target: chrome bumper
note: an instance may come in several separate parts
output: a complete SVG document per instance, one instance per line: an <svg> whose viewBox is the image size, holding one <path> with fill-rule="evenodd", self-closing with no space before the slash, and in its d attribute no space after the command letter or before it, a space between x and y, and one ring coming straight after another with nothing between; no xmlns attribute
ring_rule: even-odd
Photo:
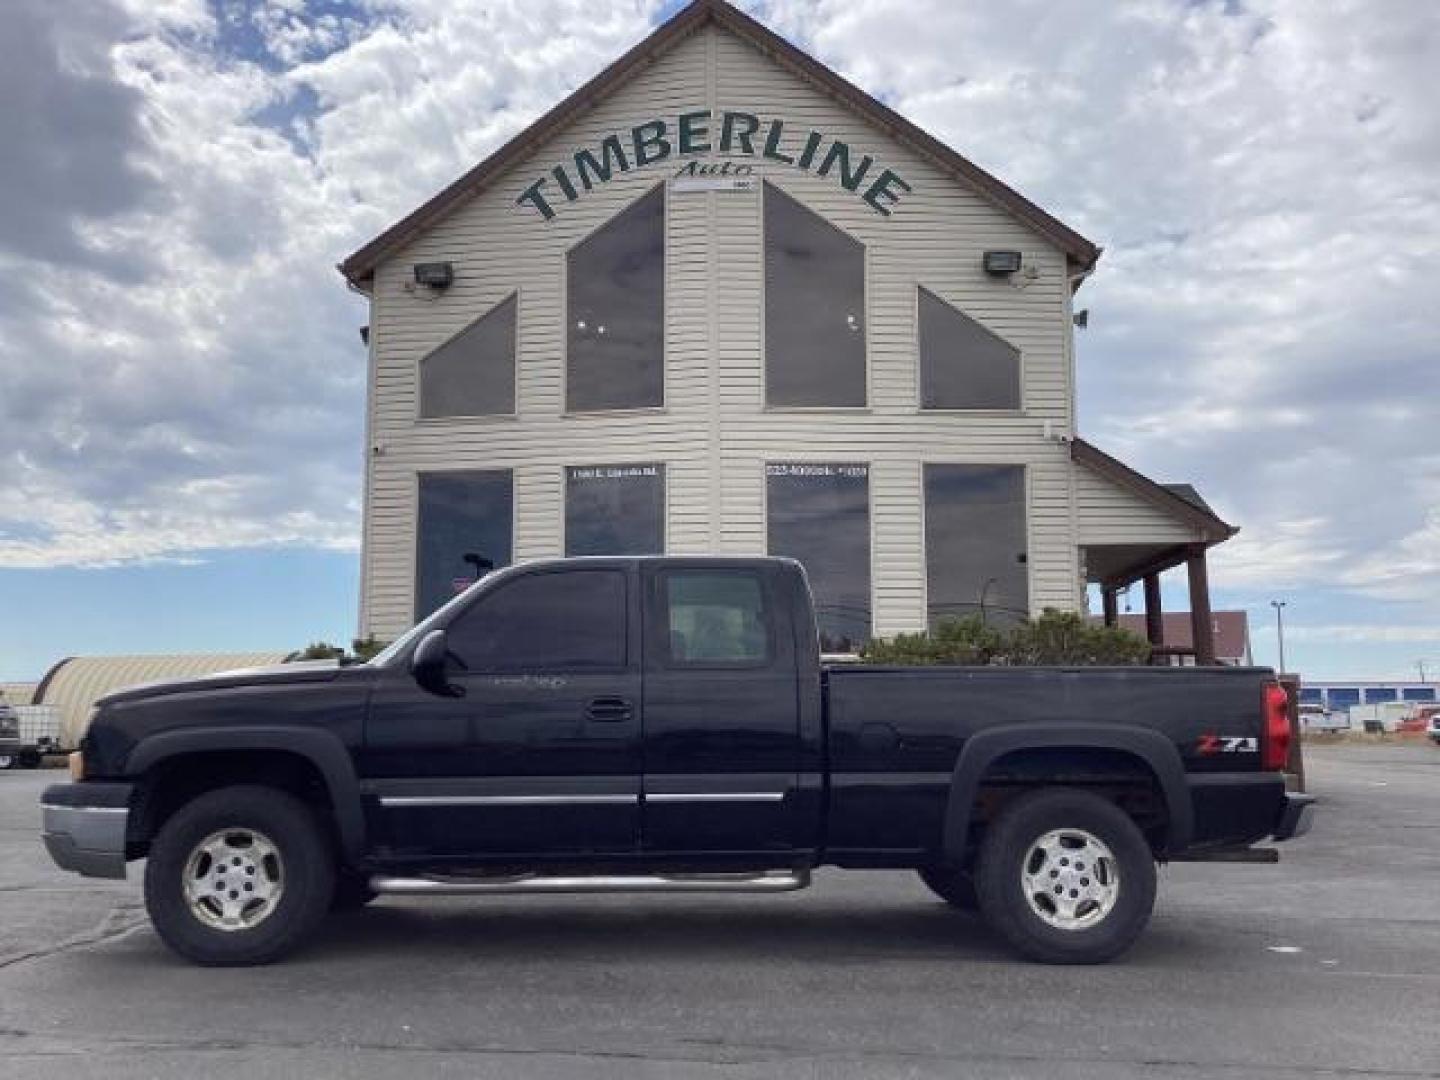
<svg viewBox="0 0 1440 1080"><path fill-rule="evenodd" d="M126 875L126 842L129 813L128 801L129 785L102 785L64 784L53 786L42 795L43 828L42 839L52 859L60 868L76 872L84 876L123 879Z"/></svg>

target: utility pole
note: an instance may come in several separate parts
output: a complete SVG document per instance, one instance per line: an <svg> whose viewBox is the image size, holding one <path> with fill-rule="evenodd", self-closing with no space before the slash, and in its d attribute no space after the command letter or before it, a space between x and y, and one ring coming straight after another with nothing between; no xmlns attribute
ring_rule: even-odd
<svg viewBox="0 0 1440 1080"><path fill-rule="evenodd" d="M1276 617L1276 623L1279 657L1279 671L1282 675L1287 672L1285 656L1285 650L1283 624L1283 609L1286 605L1286 601L1271 600L1271 606L1275 609Z"/></svg>
<svg viewBox="0 0 1440 1080"><path fill-rule="evenodd" d="M1422 685L1426 684L1426 662L1424 659L1416 660L1416 666L1418 670L1419 680Z"/></svg>

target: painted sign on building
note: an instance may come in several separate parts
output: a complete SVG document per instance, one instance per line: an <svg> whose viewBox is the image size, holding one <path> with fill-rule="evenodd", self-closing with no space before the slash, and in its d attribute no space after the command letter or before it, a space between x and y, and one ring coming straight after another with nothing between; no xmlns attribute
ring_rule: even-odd
<svg viewBox="0 0 1440 1080"><path fill-rule="evenodd" d="M515 203L535 209L545 221L555 217L554 201L574 202L615 176L672 159L717 154L726 160L715 162L689 161L678 170L677 179L688 180L690 190L715 189L710 185L695 182L704 177L753 177L755 160L789 166L823 177L830 177L881 215L890 216L892 208L912 186L891 169L877 164L874 158L823 132L810 129L802 136L782 118L763 118L750 112L699 110L679 113L673 120L657 118L636 125L627 132L609 134L596 145L581 148L522 190Z"/></svg>

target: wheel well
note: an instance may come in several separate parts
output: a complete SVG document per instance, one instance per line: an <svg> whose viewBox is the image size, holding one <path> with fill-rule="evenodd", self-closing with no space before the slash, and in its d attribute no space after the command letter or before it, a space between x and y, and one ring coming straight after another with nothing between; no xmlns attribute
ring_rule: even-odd
<svg viewBox="0 0 1440 1080"><path fill-rule="evenodd" d="M979 834L1017 797L1042 787L1071 787L1085 789L1110 800L1135 821L1158 856L1165 848L1170 822L1165 795L1157 775L1142 757L1126 751L1101 748L1066 747L1024 749L1003 754L990 764L980 778L970 813L966 860L968 864L978 847Z"/></svg>
<svg viewBox="0 0 1440 1080"><path fill-rule="evenodd" d="M336 834L331 793L319 768L305 756L291 751L246 749L195 752L176 755L156 763L141 777L127 842L127 857L146 855L150 841L178 809L205 792L235 785L247 784L273 788L294 795L312 807L333 838Z"/></svg>

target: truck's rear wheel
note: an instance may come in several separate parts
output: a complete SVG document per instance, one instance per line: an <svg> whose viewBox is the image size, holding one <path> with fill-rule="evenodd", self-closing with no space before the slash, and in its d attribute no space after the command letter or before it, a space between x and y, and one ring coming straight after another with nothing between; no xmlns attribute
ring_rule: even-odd
<svg viewBox="0 0 1440 1080"><path fill-rule="evenodd" d="M221 966L259 964L276 960L299 945L329 909L336 881L331 846L309 807L288 793L259 786L234 786L206 793L179 809L168 819L152 843L145 873L145 904L159 936L177 953L199 964Z"/></svg>
<svg viewBox="0 0 1440 1080"><path fill-rule="evenodd" d="M960 910L973 911L978 908L978 899L974 882L970 874L957 868L937 866L921 868L917 874L927 887L944 901Z"/></svg>
<svg viewBox="0 0 1440 1080"><path fill-rule="evenodd" d="M1098 963L1112 959L1133 944L1149 920L1155 898L1156 878L1153 855L1142 832L1120 808L1097 795L1080 790L1053 788L1030 793L1012 802L988 829L981 846L976 878L980 909L992 926L1018 951L1029 958L1048 963Z"/></svg>

